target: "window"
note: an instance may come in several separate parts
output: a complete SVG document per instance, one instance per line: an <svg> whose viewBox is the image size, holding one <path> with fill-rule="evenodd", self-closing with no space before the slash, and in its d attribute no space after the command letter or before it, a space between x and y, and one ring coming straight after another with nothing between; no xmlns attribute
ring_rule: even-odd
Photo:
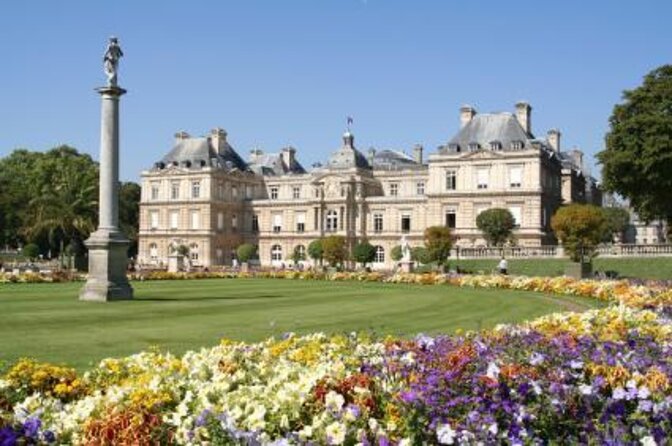
<svg viewBox="0 0 672 446"><path fill-rule="evenodd" d="M191 213L191 229L199 229L200 227L200 214L198 210L192 210Z"/></svg>
<svg viewBox="0 0 672 446"><path fill-rule="evenodd" d="M456 190L456 176L457 174L456 170L455 170L449 169L451 170L446 170L446 190Z"/></svg>
<svg viewBox="0 0 672 446"><path fill-rule="evenodd" d="M511 188L520 188L522 183L522 166L510 166L509 171L509 180Z"/></svg>
<svg viewBox="0 0 672 446"><path fill-rule="evenodd" d="M295 186L292 190L294 200L295 199L299 199L300 197L300 187Z"/></svg>
<svg viewBox="0 0 672 446"><path fill-rule="evenodd" d="M306 249L304 245L297 245L294 252L295 252L299 260L306 260Z"/></svg>
<svg viewBox="0 0 672 446"><path fill-rule="evenodd" d="M194 261L198 261L199 257L199 245L194 243L190 245L189 250L189 255L191 260Z"/></svg>
<svg viewBox="0 0 672 446"><path fill-rule="evenodd" d="M274 200L278 199L278 187L271 187L270 190L270 199Z"/></svg>
<svg viewBox="0 0 672 446"><path fill-rule="evenodd" d="M410 232L411 228L411 216L408 214L403 214L401 217L401 231L405 233Z"/></svg>
<svg viewBox="0 0 672 446"><path fill-rule="evenodd" d="M378 214L374 214L373 220L374 232L382 232L383 230L383 214L377 213Z"/></svg>
<svg viewBox="0 0 672 446"><path fill-rule="evenodd" d="M251 228L252 232L256 232L255 233L259 231L259 228L258 215L254 214L253 216L252 214L252 226Z"/></svg>
<svg viewBox="0 0 672 446"><path fill-rule="evenodd" d="M522 222L522 211L520 206L512 206L508 208L510 209L509 210L513 216L514 220L515 227L520 227L520 226Z"/></svg>
<svg viewBox="0 0 672 446"><path fill-rule="evenodd" d="M334 210L330 210L327 212L326 219L326 231L329 232L334 232L338 230L338 215L336 211Z"/></svg>
<svg viewBox="0 0 672 446"><path fill-rule="evenodd" d="M156 260L158 259L158 248L156 244L155 243L151 243L149 246L149 255L150 259L155 261Z"/></svg>
<svg viewBox="0 0 672 446"><path fill-rule="evenodd" d="M541 212L541 223L544 228L547 226L547 211L545 207L542 207Z"/></svg>
<svg viewBox="0 0 672 446"><path fill-rule="evenodd" d="M252 186L248 185L246 185L245 188L245 195L247 199L251 199L253 195L252 190Z"/></svg>
<svg viewBox="0 0 672 446"><path fill-rule="evenodd" d="M511 142L511 148L514 150L522 150L524 146L524 145L523 141L517 140Z"/></svg>
<svg viewBox="0 0 672 446"><path fill-rule="evenodd" d="M193 181L191 185L192 187L192 198L200 198L200 190L201 186L200 181Z"/></svg>
<svg viewBox="0 0 672 446"><path fill-rule="evenodd" d="M225 199L225 187L224 183L220 181L220 182L217 183L217 195L219 199Z"/></svg>
<svg viewBox="0 0 672 446"><path fill-rule="evenodd" d="M219 230L223 230L224 226L224 213L222 212L218 212L217 215L217 229Z"/></svg>
<svg viewBox="0 0 672 446"><path fill-rule="evenodd" d="M480 148L480 144L476 142L472 142L468 144L468 149L470 152L474 152L479 150Z"/></svg>
<svg viewBox="0 0 672 446"><path fill-rule="evenodd" d="M175 200L179 199L180 186L180 182L172 182L171 185L171 199Z"/></svg>
<svg viewBox="0 0 672 446"><path fill-rule="evenodd" d="M398 196L398 184L396 183L391 183L389 186L389 192L390 196Z"/></svg>
<svg viewBox="0 0 672 446"><path fill-rule="evenodd" d="M271 260L275 262L282 261L282 247L279 245L273 245L271 249Z"/></svg>
<svg viewBox="0 0 672 446"><path fill-rule="evenodd" d="M153 182L151 185L151 199L154 200L158 200L159 198L159 183L157 182Z"/></svg>
<svg viewBox="0 0 672 446"><path fill-rule="evenodd" d="M477 188L480 189L486 189L488 188L489 178L489 168L485 167L480 167L482 168L477 168L476 172L477 174Z"/></svg>
<svg viewBox="0 0 672 446"><path fill-rule="evenodd" d="M151 211L150 214L150 229L158 229L159 225L159 212L157 211Z"/></svg>
<svg viewBox="0 0 672 446"><path fill-rule="evenodd" d="M232 196L233 198L237 198L238 196L238 187L236 185L232 185L231 190Z"/></svg>
<svg viewBox="0 0 672 446"><path fill-rule="evenodd" d="M232 214L231 227L232 231L237 231L238 223L238 218L236 214L234 214L233 216Z"/></svg>
<svg viewBox="0 0 672 446"><path fill-rule="evenodd" d="M280 232L282 229L282 214L273 214L273 232Z"/></svg>
<svg viewBox="0 0 672 446"><path fill-rule="evenodd" d="M296 215L296 231L300 233L304 232L305 230L305 223L306 213L304 212L298 212L294 215Z"/></svg>
<svg viewBox="0 0 672 446"><path fill-rule="evenodd" d="M453 209L449 209L446 211L445 218L445 226L452 229L456 228L456 211Z"/></svg>
<svg viewBox="0 0 672 446"><path fill-rule="evenodd" d="M375 253L374 262L377 263L384 263L385 261L385 253L384 248L380 246L376 246L375 249Z"/></svg>
<svg viewBox="0 0 672 446"><path fill-rule="evenodd" d="M217 248L216 250L216 254L217 262L221 264L222 262L223 264L223 251L221 248Z"/></svg>
<svg viewBox="0 0 672 446"><path fill-rule="evenodd" d="M423 182L419 182L417 183L416 184L416 194L421 196L425 194L425 183Z"/></svg>
<svg viewBox="0 0 672 446"><path fill-rule="evenodd" d="M172 210L170 214L170 230L174 230L178 229L179 225L179 211L175 210Z"/></svg>
<svg viewBox="0 0 672 446"><path fill-rule="evenodd" d="M490 149L494 151L497 151L502 150L502 143L499 141L491 141L490 144Z"/></svg>

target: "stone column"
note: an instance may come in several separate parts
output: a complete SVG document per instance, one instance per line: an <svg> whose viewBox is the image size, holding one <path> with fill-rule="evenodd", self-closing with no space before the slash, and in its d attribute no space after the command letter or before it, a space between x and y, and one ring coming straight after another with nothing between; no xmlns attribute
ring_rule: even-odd
<svg viewBox="0 0 672 446"><path fill-rule="evenodd" d="M85 243L89 250L89 273L87 282L80 293L80 300L91 301L107 301L133 299L133 291L126 277L128 241L118 227L119 163L119 99L127 91L114 85L96 89L102 98L99 191L99 227Z"/></svg>

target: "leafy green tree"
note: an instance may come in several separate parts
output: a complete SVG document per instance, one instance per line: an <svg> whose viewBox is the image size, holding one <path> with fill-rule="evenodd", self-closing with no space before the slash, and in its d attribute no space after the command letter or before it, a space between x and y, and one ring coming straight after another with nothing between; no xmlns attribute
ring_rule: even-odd
<svg viewBox="0 0 672 446"><path fill-rule="evenodd" d="M22 252L23 256L31 261L32 261L36 260L39 256L40 252L39 246L35 244L31 243L26 245L22 248Z"/></svg>
<svg viewBox="0 0 672 446"><path fill-rule="evenodd" d="M390 256L393 261L397 262L401 260L403 256L402 248L400 245L396 245L398 246L395 246L391 249Z"/></svg>
<svg viewBox="0 0 672 446"><path fill-rule="evenodd" d="M629 225L630 221L630 214L626 209L619 207L609 207L605 208L602 208L606 221L606 230L602 239L603 242L612 242L616 238L620 241L622 238L625 231Z"/></svg>
<svg viewBox="0 0 672 446"><path fill-rule="evenodd" d="M305 260L305 252L301 250L300 245L299 247L298 245L294 247L291 257L292 262L296 265L300 264L298 263Z"/></svg>
<svg viewBox="0 0 672 446"><path fill-rule="evenodd" d="M501 247L508 241L512 240L513 229L515 228L515 220L509 209L499 208L492 208L482 212L477 216L476 223L477 227L482 231L485 238L489 245Z"/></svg>
<svg viewBox="0 0 672 446"><path fill-rule="evenodd" d="M345 237L341 236L334 236L336 235L324 238L322 243L323 251L323 256L330 266L342 265L348 256Z"/></svg>
<svg viewBox="0 0 672 446"><path fill-rule="evenodd" d="M256 256L257 251L257 247L254 245L249 243L245 243L238 246L236 251L237 257L240 262L245 263L252 259Z"/></svg>
<svg viewBox="0 0 672 446"><path fill-rule="evenodd" d="M307 249L309 257L314 260L322 264L323 258L324 258L323 239L317 239L312 241L309 245Z"/></svg>
<svg viewBox="0 0 672 446"><path fill-rule="evenodd" d="M133 257L137 256L138 250L139 214L139 205L141 192L141 188L137 183L131 182L125 182L121 184L119 195L119 227L130 242L128 255Z"/></svg>
<svg viewBox="0 0 672 446"><path fill-rule="evenodd" d="M449 228L442 226L432 226L425 229L424 236L425 247L427 250L429 260L437 263L440 268L442 268L450 254L453 243L452 235Z"/></svg>
<svg viewBox="0 0 672 446"><path fill-rule="evenodd" d="M557 236L573 262L577 262L594 257L596 249L601 240L606 229L607 223L602 209L593 205L575 204L560 207L551 220L551 226Z"/></svg>
<svg viewBox="0 0 672 446"><path fill-rule="evenodd" d="M412 249L411 254L412 260L413 260L421 264L426 264L431 263L431 260L428 249L423 246L418 246L413 248Z"/></svg>
<svg viewBox="0 0 672 446"><path fill-rule="evenodd" d="M629 200L630 204L642 219L649 220L660 218L672 222L672 201L669 196L672 186L672 106L672 65L664 65L652 71L645 76L642 85L632 90L624 90L622 103L615 105L610 120L610 128L606 137L606 148L596 155L602 166L602 175L605 188L609 191L616 192Z"/></svg>
<svg viewBox="0 0 672 446"><path fill-rule="evenodd" d="M368 242L364 241L354 246L353 251L353 260L359 263L364 267L375 259L375 247Z"/></svg>

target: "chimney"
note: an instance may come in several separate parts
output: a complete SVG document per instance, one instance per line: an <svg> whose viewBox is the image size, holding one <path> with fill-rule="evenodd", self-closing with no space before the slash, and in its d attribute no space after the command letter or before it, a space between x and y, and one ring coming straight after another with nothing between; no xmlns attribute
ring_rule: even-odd
<svg viewBox="0 0 672 446"><path fill-rule="evenodd" d="M531 120L531 114L532 108L529 103L523 101L519 101L516 105L516 116L518 121L528 135L532 135Z"/></svg>
<svg viewBox="0 0 672 446"><path fill-rule="evenodd" d="M547 140L549 144L555 152L560 152L561 146L560 147L561 137L561 132L557 129L550 129L547 133Z"/></svg>
<svg viewBox="0 0 672 446"><path fill-rule="evenodd" d="M468 105L465 105L460 108L460 128L462 128L471 121L476 114L476 110L472 107Z"/></svg>
<svg viewBox="0 0 672 446"><path fill-rule="evenodd" d="M420 144L416 144L413 149L413 157L416 163L421 164L423 163L423 146Z"/></svg>
<svg viewBox="0 0 672 446"><path fill-rule="evenodd" d="M295 157L296 149L290 146L289 147L283 148L281 152L281 158L284 165L287 170L292 170L295 163Z"/></svg>
<svg viewBox="0 0 672 446"><path fill-rule="evenodd" d="M178 143L183 140L187 139L191 136L185 131L179 131L174 135L176 143Z"/></svg>
<svg viewBox="0 0 672 446"><path fill-rule="evenodd" d="M212 142L213 147L217 150L217 153L222 154L226 150L227 144L227 133L224 129L220 128L215 128L211 130L211 134L210 138Z"/></svg>
<svg viewBox="0 0 672 446"><path fill-rule="evenodd" d="M570 151L570 156L576 168L583 171L583 153L580 149L576 148L575 148Z"/></svg>
<svg viewBox="0 0 672 446"><path fill-rule="evenodd" d="M264 154L263 150L262 150L258 148L254 148L250 150L250 162L254 163L255 162L257 161L258 157L259 157Z"/></svg>
<svg viewBox="0 0 672 446"><path fill-rule="evenodd" d="M376 154L376 150L374 147L370 147L368 151L368 159L369 165L373 167L374 163L374 159Z"/></svg>

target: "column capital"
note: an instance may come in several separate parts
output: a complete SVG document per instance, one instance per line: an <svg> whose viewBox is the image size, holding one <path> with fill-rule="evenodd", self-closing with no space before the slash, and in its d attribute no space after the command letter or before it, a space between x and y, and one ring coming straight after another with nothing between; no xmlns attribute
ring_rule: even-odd
<svg viewBox="0 0 672 446"><path fill-rule="evenodd" d="M95 89L100 95L104 96L108 96L119 97L126 93L128 91L124 89L117 86L106 86L104 87L99 87Z"/></svg>

